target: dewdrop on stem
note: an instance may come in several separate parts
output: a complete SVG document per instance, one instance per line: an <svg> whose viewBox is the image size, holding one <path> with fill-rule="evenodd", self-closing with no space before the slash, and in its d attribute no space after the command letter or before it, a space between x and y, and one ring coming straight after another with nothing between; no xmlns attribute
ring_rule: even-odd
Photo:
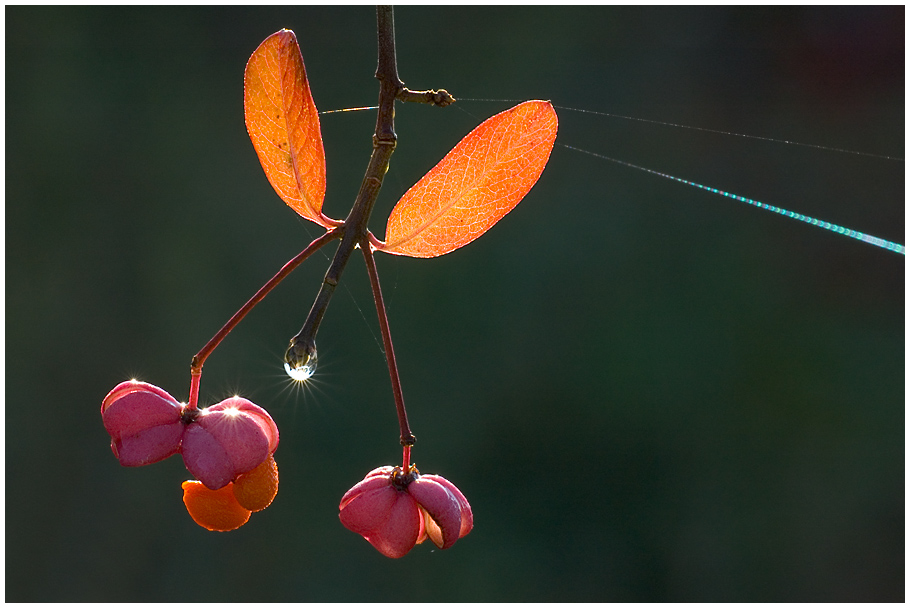
<svg viewBox="0 0 910 608"><path fill-rule="evenodd" d="M317 364L317 353L314 345L308 353L303 356L303 358L296 360L293 364L288 360L292 357L286 357L286 361L284 365L285 370L290 378L297 382L302 382L307 380L315 373Z"/></svg>

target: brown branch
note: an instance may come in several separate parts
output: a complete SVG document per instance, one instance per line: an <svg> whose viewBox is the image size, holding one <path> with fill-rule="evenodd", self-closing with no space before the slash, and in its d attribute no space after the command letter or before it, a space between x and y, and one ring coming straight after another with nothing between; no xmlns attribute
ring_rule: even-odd
<svg viewBox="0 0 910 608"><path fill-rule="evenodd" d="M401 444L408 450L415 440L409 428L388 322L370 242L376 240L369 232L367 224L397 143L394 125L395 100L399 100L445 106L454 102L454 98L445 90L416 92L408 90L398 76L396 54L393 10L391 6L378 6L377 11L377 28L378 60L375 76L380 82L380 87L376 126L373 137L373 151L356 200L348 216L338 229L342 234L340 243L301 331L291 341L285 356L286 363L293 368L305 365L316 352L315 337L331 298L354 249L360 245L366 262L377 309L401 432Z"/></svg>
<svg viewBox="0 0 910 608"><path fill-rule="evenodd" d="M394 105L397 94L404 86L398 77L397 70L393 14L391 6L379 6L377 10L378 62L375 77L380 80L379 106L375 131L373 137L373 151L355 203L341 228L343 235L316 299L301 330L291 341L284 360L293 368L305 364L315 349L315 336L335 288L354 249L368 234L367 224L397 142L397 136L394 130Z"/></svg>

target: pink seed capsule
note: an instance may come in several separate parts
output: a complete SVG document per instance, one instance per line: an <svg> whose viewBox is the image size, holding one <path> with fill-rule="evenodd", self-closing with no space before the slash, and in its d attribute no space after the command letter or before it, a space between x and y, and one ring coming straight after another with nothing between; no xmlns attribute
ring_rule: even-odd
<svg viewBox="0 0 910 608"><path fill-rule="evenodd" d="M402 473L401 468L386 466L374 470L344 495L339 506L339 518L344 526L362 536L384 555L399 559L427 537L441 549L448 549L460 538L469 533L473 526L473 517L469 503L461 492L450 482L437 475L421 476L413 466L407 474Z"/></svg>
<svg viewBox="0 0 910 608"><path fill-rule="evenodd" d="M268 413L248 400L238 397L232 397L201 411L187 428L183 440L181 450L187 469L200 481L210 489L217 490L241 475L254 469L268 458L278 446L278 430Z"/></svg>
<svg viewBox="0 0 910 608"><path fill-rule="evenodd" d="M103 400L101 410L103 423L111 438L112 451L123 466L141 466L162 460L178 452L182 453L186 468L210 490L220 489L241 475L251 471L267 460L277 449L279 438L277 426L264 409L243 398L233 397L203 410L189 410L163 389L147 383L131 380L117 385Z"/></svg>

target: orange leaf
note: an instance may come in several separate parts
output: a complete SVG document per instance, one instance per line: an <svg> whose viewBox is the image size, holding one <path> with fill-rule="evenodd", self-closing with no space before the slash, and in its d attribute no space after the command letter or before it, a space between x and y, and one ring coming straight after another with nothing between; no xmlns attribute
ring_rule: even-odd
<svg viewBox="0 0 910 608"><path fill-rule="evenodd" d="M184 503L190 515L197 524L211 531L230 531L238 528L246 523L249 519L251 512L240 505L235 497L231 483L217 490L211 490L199 481L192 480L183 482L182 487L184 491Z"/></svg>
<svg viewBox="0 0 910 608"><path fill-rule="evenodd" d="M251 471L240 475L233 483L233 493L238 502L242 507L251 511L259 511L269 506L277 494L278 488L278 472L277 465L273 457L270 457Z"/></svg>
<svg viewBox="0 0 910 608"><path fill-rule="evenodd" d="M247 129L269 182L281 198L300 215L325 227L335 226L341 223L324 216L321 211L326 187L325 158L318 115L309 87L301 54L293 31L283 29L264 40L250 58L246 67L244 79L244 104Z"/></svg>
<svg viewBox="0 0 910 608"><path fill-rule="evenodd" d="M492 117L477 127L460 142L428 173L404 195L391 212L386 229L386 242L378 248L388 253L416 257L433 257L445 254L465 245L482 235L517 205L537 181L547 162L557 134L557 115L548 101L527 101Z"/></svg>

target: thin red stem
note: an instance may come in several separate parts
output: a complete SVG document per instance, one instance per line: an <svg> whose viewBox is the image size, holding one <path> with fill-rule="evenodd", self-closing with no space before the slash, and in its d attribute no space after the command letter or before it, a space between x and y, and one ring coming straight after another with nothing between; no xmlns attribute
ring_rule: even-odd
<svg viewBox="0 0 910 608"><path fill-rule="evenodd" d="M411 446L406 444L403 448L403 465L402 470L406 475L410 469L410 456Z"/></svg>
<svg viewBox="0 0 910 608"><path fill-rule="evenodd" d="M188 409L192 410L197 408L200 381L202 368L206 359L219 344L250 311L257 304L290 273L313 253L327 243L341 235L342 229L333 229L313 241L300 253L284 265L275 276L260 288L252 298L244 304L192 359L191 366L191 383Z"/></svg>
<svg viewBox="0 0 910 608"><path fill-rule="evenodd" d="M201 368L197 370L191 370L191 383L188 401L188 410L197 410L199 391L201 380Z"/></svg>
<svg viewBox="0 0 910 608"><path fill-rule="evenodd" d="M401 444L406 447L413 445L416 439L410 430L407 417L389 326L387 315L383 299L376 266L369 239L365 236L360 244L365 260L379 319L380 328L391 380L393 393L398 416L401 434ZM407 448L404 455L409 456ZM409 463L405 462L406 469Z"/></svg>

